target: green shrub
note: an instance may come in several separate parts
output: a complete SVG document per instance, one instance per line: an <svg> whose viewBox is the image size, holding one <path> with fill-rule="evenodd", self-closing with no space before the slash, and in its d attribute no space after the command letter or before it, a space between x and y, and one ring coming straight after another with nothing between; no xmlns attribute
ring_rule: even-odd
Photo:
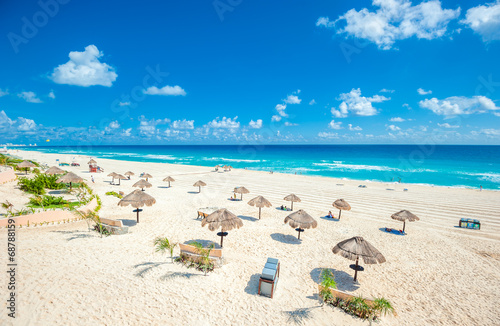
<svg viewBox="0 0 500 326"><path fill-rule="evenodd" d="M110 191L105 193L107 195L114 196L120 199L124 197L121 194L117 193L114 191Z"/></svg>
<svg viewBox="0 0 500 326"><path fill-rule="evenodd" d="M43 196L37 196L30 198L30 200L29 204L36 207L44 207L69 204L70 203L61 196L57 197L55 196L45 195Z"/></svg>
<svg viewBox="0 0 500 326"><path fill-rule="evenodd" d="M37 174L31 179L23 177L19 178L18 185L20 189L26 192L38 195L46 194L44 189L53 189L51 190L61 189L65 188L65 185L61 183L56 183L59 177L55 175Z"/></svg>

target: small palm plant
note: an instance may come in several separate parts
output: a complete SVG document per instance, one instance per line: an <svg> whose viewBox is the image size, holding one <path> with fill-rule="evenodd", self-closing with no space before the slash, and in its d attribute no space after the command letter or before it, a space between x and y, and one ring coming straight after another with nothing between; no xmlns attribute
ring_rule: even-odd
<svg viewBox="0 0 500 326"><path fill-rule="evenodd" d="M12 215L13 204L11 203L7 200L3 203L1 203L1 206L5 209L7 210L8 214L8 215Z"/></svg>
<svg viewBox="0 0 500 326"><path fill-rule="evenodd" d="M177 245L177 243L171 243L167 237L161 238L163 237L159 237L154 240L154 244L156 247L156 252L159 252L164 253L169 250L171 261L172 263L173 261L173 253L174 249Z"/></svg>
<svg viewBox="0 0 500 326"><path fill-rule="evenodd" d="M202 244L198 242L192 242L191 245L194 245L197 249L201 262L200 267L204 272L205 277L207 274L208 268L209 270L212 266L211 265L209 256L211 251L214 247L214 244L211 244L208 248L204 248Z"/></svg>
<svg viewBox="0 0 500 326"><path fill-rule="evenodd" d="M328 302L332 299L333 299L333 296L329 290L329 288L333 288L336 289L337 287L334 276L330 269L323 269L320 276L321 280L321 284L323 288L320 294L323 299L323 301Z"/></svg>
<svg viewBox="0 0 500 326"><path fill-rule="evenodd" d="M395 309L393 308L391 304L387 299L383 298L376 298L374 301L374 305L373 307L379 316L390 314L396 315Z"/></svg>
<svg viewBox="0 0 500 326"><path fill-rule="evenodd" d="M103 234L109 235L109 234L102 223L99 216L96 212L92 211L76 211L79 216L87 221L87 224L89 228L89 233L90 231L90 223L95 223L95 228L100 234L102 239ZM65 222L67 220L64 220L64 224Z"/></svg>

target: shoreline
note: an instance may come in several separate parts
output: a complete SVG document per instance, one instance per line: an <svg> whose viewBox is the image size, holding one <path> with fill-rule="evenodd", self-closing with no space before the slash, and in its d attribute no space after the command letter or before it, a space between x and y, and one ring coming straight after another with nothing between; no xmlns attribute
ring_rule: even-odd
<svg viewBox="0 0 500 326"><path fill-rule="evenodd" d="M481 191L478 187L463 185L444 185L424 183L412 183L392 181L383 181L375 179L354 179L345 177L341 178L311 173L297 174L291 172L273 171L273 173L278 174L314 177L324 178L340 182L344 181L365 183L375 183L388 185L399 185L432 187L459 189L465 189ZM51 155L65 155L76 156L88 159L93 158L104 160L113 160L119 162L149 163L185 166L190 166L200 168L213 168L215 165L201 165L176 162L177 163L162 162L147 160L139 160L125 159L124 157L116 158L103 157L98 155L87 155L76 152L72 153L48 153L35 150L9 149L7 154L14 155L16 154L11 152L16 151L24 153L36 152L37 153ZM262 169L250 167L251 168L234 168L232 169L258 172L263 173L270 173L270 171ZM489 191L500 192L500 189L492 189L483 187L482 191ZM234 160L240 162L243 160Z"/></svg>

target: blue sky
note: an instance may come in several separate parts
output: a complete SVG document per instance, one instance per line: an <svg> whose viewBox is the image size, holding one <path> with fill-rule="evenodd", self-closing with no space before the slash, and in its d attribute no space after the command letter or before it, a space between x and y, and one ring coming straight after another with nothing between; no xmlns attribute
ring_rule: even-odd
<svg viewBox="0 0 500 326"><path fill-rule="evenodd" d="M330 1L249 1L245 0L120 2L112 1L41 0L27 2L3 1L0 5L0 143L32 143L56 145L119 144L362 143L500 144L500 1L425 1L383 0L346 2Z"/></svg>

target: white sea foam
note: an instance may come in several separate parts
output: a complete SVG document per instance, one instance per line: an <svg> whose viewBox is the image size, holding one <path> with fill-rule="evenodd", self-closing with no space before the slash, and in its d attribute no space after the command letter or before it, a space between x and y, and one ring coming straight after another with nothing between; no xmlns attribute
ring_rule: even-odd
<svg viewBox="0 0 500 326"><path fill-rule="evenodd" d="M385 166L362 165L349 164L329 163L328 163L313 163L313 165L318 166L323 166L331 169L350 170L358 171L361 170L382 171L399 171L399 169Z"/></svg>
<svg viewBox="0 0 500 326"><path fill-rule="evenodd" d="M201 159L208 161L219 161L234 162L238 162L255 163L266 162L266 160L259 160L241 159L235 159L219 157L204 157Z"/></svg>

